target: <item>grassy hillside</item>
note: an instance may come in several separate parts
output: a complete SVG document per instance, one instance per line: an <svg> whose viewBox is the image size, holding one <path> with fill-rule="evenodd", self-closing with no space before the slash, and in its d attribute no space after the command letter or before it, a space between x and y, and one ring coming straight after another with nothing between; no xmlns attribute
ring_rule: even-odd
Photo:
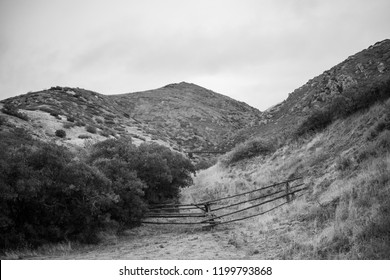
<svg viewBox="0 0 390 280"><path fill-rule="evenodd" d="M310 134L288 142L271 153L251 157L226 165L226 155L218 164L207 170L201 171L195 179L195 185L183 192L183 201L198 201L242 192L294 177L303 176L305 184L309 189L305 195L293 203L271 213L245 221L235 228L232 234L233 242L239 247L256 252L265 248L265 243L274 244L270 258L281 259L390 259L390 221L389 217L390 193L390 99L388 99L333 123L321 132ZM269 241L270 231L275 233Z"/></svg>

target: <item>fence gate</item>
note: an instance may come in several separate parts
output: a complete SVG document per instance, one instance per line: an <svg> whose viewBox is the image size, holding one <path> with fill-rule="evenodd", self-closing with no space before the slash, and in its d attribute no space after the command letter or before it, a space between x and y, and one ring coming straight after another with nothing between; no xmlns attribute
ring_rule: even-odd
<svg viewBox="0 0 390 280"><path fill-rule="evenodd" d="M290 202L297 197L297 194L307 189L307 187L303 187L303 183L298 182L304 178L299 177L260 188L234 195L219 198L203 202L188 204L157 204L150 206L148 214L142 223L147 224L155 224L196 225L196 224L208 226L212 226L234 222L262 215L278 208ZM280 202L266 210L245 214L248 210L274 202ZM238 213L244 213L244 217L239 217L227 219L225 217L233 216ZM233 207L247 204L243 208L231 210L225 210ZM232 202L232 198L244 197L240 200Z"/></svg>

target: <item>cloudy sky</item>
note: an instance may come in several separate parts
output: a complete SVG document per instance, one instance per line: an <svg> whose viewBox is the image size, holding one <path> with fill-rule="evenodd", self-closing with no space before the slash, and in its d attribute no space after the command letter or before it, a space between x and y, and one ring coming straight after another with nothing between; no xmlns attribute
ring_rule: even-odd
<svg viewBox="0 0 390 280"><path fill-rule="evenodd" d="M247 103L262 110L284 100L294 89L355 53L377 42L390 37L390 0L174 0L0 0L0 100L9 97L58 85L85 88L105 94L115 94L147 90L182 81L191 82Z"/></svg>

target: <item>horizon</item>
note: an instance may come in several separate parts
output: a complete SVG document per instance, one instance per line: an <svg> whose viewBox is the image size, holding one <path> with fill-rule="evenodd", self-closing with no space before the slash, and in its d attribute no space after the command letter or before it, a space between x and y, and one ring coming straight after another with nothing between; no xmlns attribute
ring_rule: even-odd
<svg viewBox="0 0 390 280"><path fill-rule="evenodd" d="M38 0L33 3L21 0L5 0L0 3L0 34L3 40L0 44L0 100L34 91L39 91L55 86L78 87L108 95L147 91L181 81L192 83L242 102L263 111L285 100L289 94L310 80L356 53L390 37L387 28L390 22L387 12L390 8L390 2L383 0L373 2L363 1L329 1L325 2L308 0L292 1L247 0L243 1L188 1L168 0L163 3L146 0L142 2L117 0L110 4L104 1L54 1Z"/></svg>

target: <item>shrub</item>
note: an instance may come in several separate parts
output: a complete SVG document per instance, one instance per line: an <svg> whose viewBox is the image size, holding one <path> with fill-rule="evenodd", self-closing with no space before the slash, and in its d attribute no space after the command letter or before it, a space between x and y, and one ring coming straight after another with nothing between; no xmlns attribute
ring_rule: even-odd
<svg viewBox="0 0 390 280"><path fill-rule="evenodd" d="M378 102L382 102L390 98L390 80L373 86L371 85L361 85L349 88L345 93L344 96L340 96L334 99L329 106L320 111L315 112L300 124L295 133L297 136L301 136L307 133L320 131L325 128L335 120L337 119L344 118L354 113L368 108ZM379 123L378 130L385 129L383 128L389 126L389 118L388 116L383 119L382 123ZM375 137L375 131L373 131L373 137ZM372 137L369 134L368 137Z"/></svg>
<svg viewBox="0 0 390 280"><path fill-rule="evenodd" d="M56 242L68 239L88 242L96 240L96 234L103 224L104 220L104 208L114 202L114 198L110 194L110 181L96 169L80 162L72 162L72 155L66 148L51 144L38 143L33 146L22 146L18 148L8 148L3 146L0 150L0 187L2 195L0 199L0 248L11 248L25 244L38 245L48 242Z"/></svg>
<svg viewBox="0 0 390 280"><path fill-rule="evenodd" d="M93 138L89 135L85 134L82 134L78 136L78 138L83 139L88 139Z"/></svg>
<svg viewBox="0 0 390 280"><path fill-rule="evenodd" d="M138 148L130 142L132 140L122 140L110 139L98 143L93 146L89 160L92 162L97 162L101 159L111 160L115 159L119 159L127 164L127 168L128 172L135 171L138 178L142 180L148 187L145 191L145 197L148 202L161 202L172 199L177 199L180 188L190 185L192 181L191 174L195 172L194 167L191 162L180 154L172 151L168 148L154 143L143 143Z"/></svg>
<svg viewBox="0 0 390 280"><path fill-rule="evenodd" d="M333 118L330 110L325 110L321 111L317 111L315 112L304 121L301 124L297 130L296 135L301 136L307 133L311 132L315 132L321 130L325 128L332 122L332 118Z"/></svg>
<svg viewBox="0 0 390 280"><path fill-rule="evenodd" d="M20 112L13 104L9 103L5 103L2 109L2 112L9 115L14 116L23 120L28 121L28 116L25 114Z"/></svg>
<svg viewBox="0 0 390 280"><path fill-rule="evenodd" d="M75 122L75 118L71 116L68 116L67 119L67 121L72 122L72 123Z"/></svg>
<svg viewBox="0 0 390 280"><path fill-rule="evenodd" d="M87 125L84 123L86 122L84 122L80 120L76 122L76 126L80 126L79 127Z"/></svg>
<svg viewBox="0 0 390 280"><path fill-rule="evenodd" d="M0 126L3 125L7 124L7 119L5 117L1 116L0 117Z"/></svg>
<svg viewBox="0 0 390 280"><path fill-rule="evenodd" d="M273 153L277 148L270 142L263 139L259 138L257 139L253 139L241 144L237 145L234 150L227 154L227 155L222 161L225 165L229 165L245 159L248 159L253 157L262 155L264 156Z"/></svg>
<svg viewBox="0 0 390 280"><path fill-rule="evenodd" d="M63 126L65 129L69 129L75 126L76 126L76 124L69 122L65 123L64 122Z"/></svg>
<svg viewBox="0 0 390 280"><path fill-rule="evenodd" d="M97 131L96 127L89 125L86 127L86 131L90 133L95 134Z"/></svg>
<svg viewBox="0 0 390 280"><path fill-rule="evenodd" d="M56 130L55 134L57 137L64 138L66 137L66 132L64 130L60 129L58 130Z"/></svg>

